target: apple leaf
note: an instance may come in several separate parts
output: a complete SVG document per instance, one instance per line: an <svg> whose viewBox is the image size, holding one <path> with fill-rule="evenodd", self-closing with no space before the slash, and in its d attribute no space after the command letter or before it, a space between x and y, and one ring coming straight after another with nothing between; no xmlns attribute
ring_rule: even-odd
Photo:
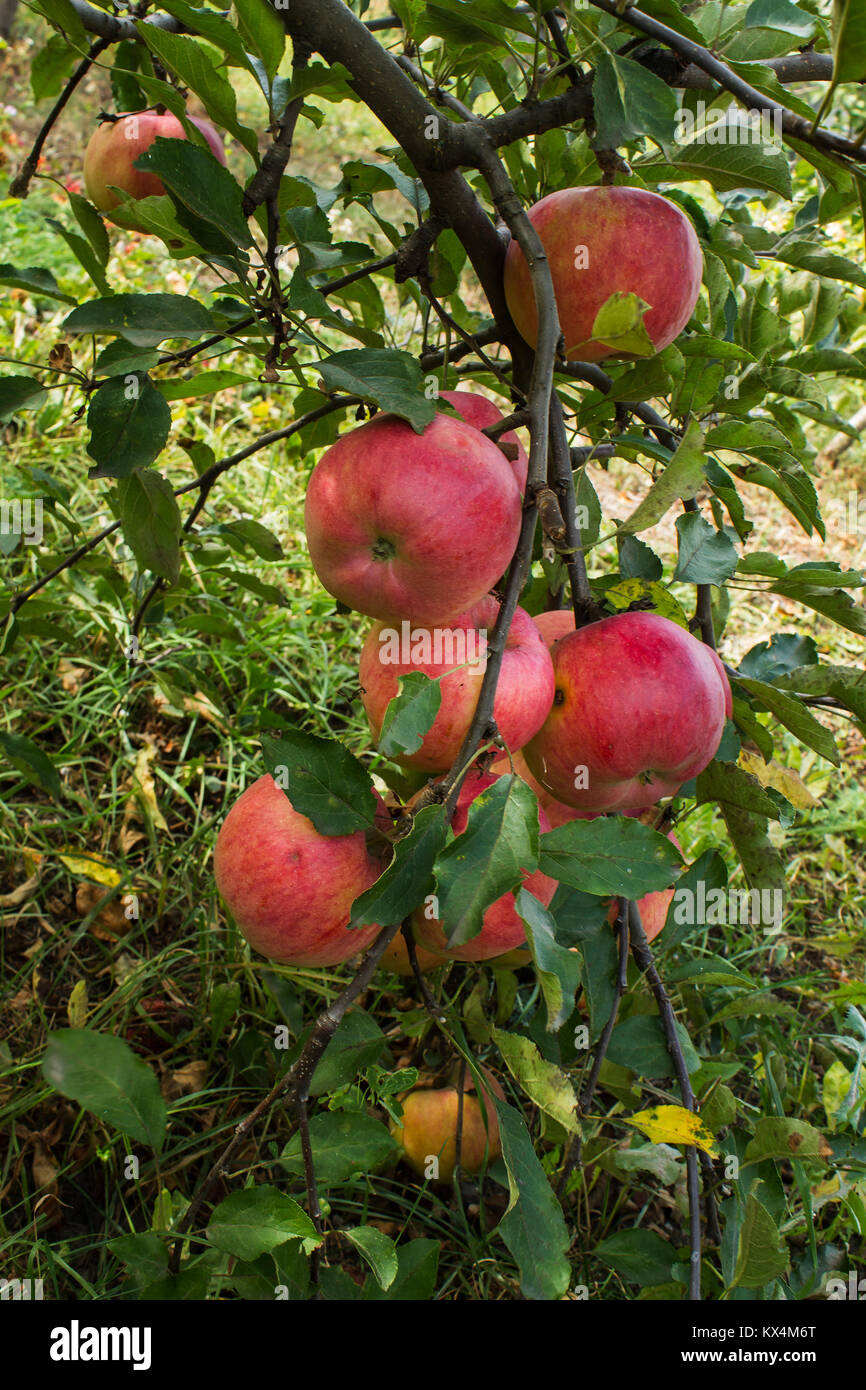
<svg viewBox="0 0 866 1390"><path fill-rule="evenodd" d="M590 341L597 342L616 348L618 352L635 354L650 357L656 350L645 326L643 316L651 306L634 293L626 292L615 292L605 302L598 311L594 320Z"/></svg>
<svg viewBox="0 0 866 1390"><path fill-rule="evenodd" d="M686 513L676 519L675 524L678 536L678 556L674 579L690 583L720 586L736 571L739 557L729 537L721 531L716 530L700 513Z"/></svg>
<svg viewBox="0 0 866 1390"><path fill-rule="evenodd" d="M675 1075L675 1065L670 1054L661 1020L658 1015L634 1015L617 1025L612 1033L606 1059L643 1077L661 1078ZM696 1070L700 1062L685 1028L677 1021L677 1033L689 1073Z"/></svg>
<svg viewBox="0 0 866 1390"><path fill-rule="evenodd" d="M526 937L532 954L547 1012L547 1032L556 1032L574 1010L574 1000L582 979L582 968L579 956L556 941L556 922L552 915L534 895L522 887L516 894L515 902L516 908L526 927Z"/></svg>
<svg viewBox="0 0 866 1390"><path fill-rule="evenodd" d="M699 423L692 419L668 465L654 481L640 503L622 525L603 539L608 541L612 536L627 532L634 534L654 526L678 500L694 498L704 479L705 472L704 435Z"/></svg>
<svg viewBox="0 0 866 1390"><path fill-rule="evenodd" d="M314 1097L334 1091L354 1080L360 1071L378 1061L386 1045L385 1035L375 1020L361 1009L355 1008L346 1014L324 1052L315 1070L310 1086L310 1095Z"/></svg>
<svg viewBox="0 0 866 1390"><path fill-rule="evenodd" d="M525 1297L536 1300L560 1300L568 1289L571 1268L565 1255L571 1242L560 1204L556 1199L535 1150L523 1116L513 1107L491 1095L490 1100L495 1107L510 1191L509 1205L496 1230L517 1262L520 1272L520 1288Z"/></svg>
<svg viewBox="0 0 866 1390"><path fill-rule="evenodd" d="M592 1253L616 1271L626 1282L643 1286L651 1286L670 1282L675 1255L675 1249L656 1232L635 1228L618 1231L597 1245Z"/></svg>
<svg viewBox="0 0 866 1390"><path fill-rule="evenodd" d="M804 695L828 695L836 699L853 713L862 722L866 722L866 673L861 670L833 664L821 665L808 663L774 676L774 684L781 688L799 692Z"/></svg>
<svg viewBox="0 0 866 1390"><path fill-rule="evenodd" d="M750 813L772 819L777 819L778 814L776 805L763 789L757 779L734 763L714 759L696 778L696 797L698 804L716 803L733 806Z"/></svg>
<svg viewBox="0 0 866 1390"><path fill-rule="evenodd" d="M149 571L174 584L179 577L181 520L179 508L169 481L156 471L136 469L130 476L119 481L117 492L124 537L132 550L140 569Z"/></svg>
<svg viewBox="0 0 866 1390"><path fill-rule="evenodd" d="M290 1240L301 1240L307 1253L322 1243L322 1237L317 1232L311 1219L293 1199L272 1186L265 1184L229 1194L213 1211L207 1231L208 1240L218 1249L243 1260L252 1260Z"/></svg>
<svg viewBox="0 0 866 1390"><path fill-rule="evenodd" d="M432 891L434 863L446 840L447 832L443 805L424 807L416 816L410 833L396 843L394 858L377 881L353 903L350 926L379 924L383 926L402 921Z"/></svg>
<svg viewBox="0 0 866 1390"><path fill-rule="evenodd" d="M135 470L150 465L166 445L171 425L171 409L146 373L136 372L109 378L91 396L86 421L91 432L86 452L97 462L89 477L128 478Z"/></svg>
<svg viewBox="0 0 866 1390"><path fill-rule="evenodd" d="M434 1296L440 1249L439 1240L419 1238L408 1242L397 1247L398 1271L386 1294L373 1279L365 1283L363 1294L364 1300L383 1301L431 1301Z"/></svg>
<svg viewBox="0 0 866 1390"><path fill-rule="evenodd" d="M25 409L40 409L48 399L48 389L34 377L18 374L0 378L0 422L4 423L10 420L19 411Z"/></svg>
<svg viewBox="0 0 866 1390"><path fill-rule="evenodd" d="M600 896L622 896L637 899L648 893L671 886L683 866L680 854L665 836L636 820L620 816L605 816L592 821L573 821L541 835L539 866L543 872L569 886Z"/></svg>
<svg viewBox="0 0 866 1390"><path fill-rule="evenodd" d="M578 1124L575 1112L578 1099L571 1082L564 1072L553 1063L544 1059L534 1041L519 1034L494 1028L492 1036L510 1072L532 1102L569 1132L577 1132Z"/></svg>
<svg viewBox="0 0 866 1390"><path fill-rule="evenodd" d="M166 1125L166 1108L155 1073L118 1037L82 1028L59 1030L49 1034L43 1065L45 1079L62 1094L77 1102L104 1122L121 1131L132 1139L159 1151L164 1141Z"/></svg>
<svg viewBox="0 0 866 1390"><path fill-rule="evenodd" d="M746 1147L742 1166L763 1162L767 1159L790 1161L808 1159L824 1163L831 1153L824 1134L809 1123L801 1120L766 1116L756 1120L754 1136Z"/></svg>
<svg viewBox="0 0 866 1390"><path fill-rule="evenodd" d="M408 353L394 349L352 349L333 354L318 365L327 390L345 391L355 394L408 421L417 434L421 434L432 421L436 413L436 403L425 396L425 381L417 360Z"/></svg>
<svg viewBox="0 0 866 1390"><path fill-rule="evenodd" d="M721 802L721 808L728 832L743 869L749 888L785 891L786 883L785 869L780 853L772 844L767 835L767 818L753 813L731 803Z"/></svg>
<svg viewBox="0 0 866 1390"><path fill-rule="evenodd" d="M477 797L469 808L466 828L438 856L435 869L439 906L438 914L451 946L465 944L481 931L485 911L507 892L520 884L524 873L534 873L538 860L538 805L534 793L521 778L505 774Z"/></svg>
<svg viewBox="0 0 866 1390"><path fill-rule="evenodd" d="M285 791L294 809L309 818L320 833L326 835L343 835L374 826L376 804L369 775L363 767L340 742L290 728L279 736L263 735L261 742L265 766L281 789Z"/></svg>
<svg viewBox="0 0 866 1390"><path fill-rule="evenodd" d="M750 693L760 707L772 713L798 740L814 750L836 766L840 766L840 755L832 733L814 717L800 699L793 695L779 690L775 686L759 680L738 676L736 681Z"/></svg>
<svg viewBox="0 0 866 1390"><path fill-rule="evenodd" d="M655 1144L672 1144L698 1147L713 1158L718 1156L713 1135L697 1114L678 1105L659 1105L642 1110L632 1117L619 1117L621 1122L638 1129Z"/></svg>
<svg viewBox="0 0 866 1390"><path fill-rule="evenodd" d="M386 1125L368 1115L353 1111L326 1112L315 1115L310 1121L309 1131L317 1182L321 1186L341 1184L367 1173L376 1172L395 1150L395 1142ZM304 1178L304 1165L300 1135L296 1132L283 1149L279 1162L289 1175Z"/></svg>
<svg viewBox="0 0 866 1390"><path fill-rule="evenodd" d="M834 63L833 84L861 81L866 76L866 3L862 0L834 0L832 22Z"/></svg>
<svg viewBox="0 0 866 1390"><path fill-rule="evenodd" d="M25 291L31 294L40 295L74 305L77 303L75 297L61 291L53 274L50 270L39 267L18 268L10 263L0 263L0 284Z"/></svg>
<svg viewBox="0 0 866 1390"><path fill-rule="evenodd" d="M378 743L379 751L386 757L416 753L435 720L441 705L440 678L431 678L419 671L411 671L400 676L398 694L389 701L383 720Z"/></svg>
<svg viewBox="0 0 866 1390"><path fill-rule="evenodd" d="M647 68L629 58L607 51L601 51L596 58L593 86L594 117L600 147L615 149L630 140L647 136L663 146L674 138L678 107L676 95L666 83Z"/></svg>
<svg viewBox="0 0 866 1390"><path fill-rule="evenodd" d="M119 336L138 347L156 347L168 338L197 339L213 332L214 324L208 309L198 301L188 296L165 294L143 294L125 293L89 301L79 306L68 315L61 326L63 333Z"/></svg>
<svg viewBox="0 0 866 1390"><path fill-rule="evenodd" d="M735 1269L730 1288L762 1289L774 1279L785 1273L789 1265L789 1257L787 1247L771 1214L751 1191L747 1199L745 1216L740 1230Z"/></svg>
<svg viewBox="0 0 866 1390"><path fill-rule="evenodd" d="M242 210L243 190L226 167L222 165L210 149L182 140L159 136L135 162L135 168L156 174L180 207L178 218L184 224L184 209L188 209L194 217L217 228L232 246L248 249L254 242ZM191 222L190 230L195 236L196 227Z"/></svg>
<svg viewBox="0 0 866 1390"><path fill-rule="evenodd" d="M360 1227L343 1229L342 1233L359 1251L371 1269L380 1288L386 1290L393 1284L398 1272L398 1260L397 1249L393 1240L378 1228L370 1225L365 1225Z"/></svg>
<svg viewBox="0 0 866 1390"><path fill-rule="evenodd" d="M62 787L58 773L52 761L39 747L25 736L0 731L0 747L4 751L9 762L32 784L49 793L58 802L62 796Z"/></svg>

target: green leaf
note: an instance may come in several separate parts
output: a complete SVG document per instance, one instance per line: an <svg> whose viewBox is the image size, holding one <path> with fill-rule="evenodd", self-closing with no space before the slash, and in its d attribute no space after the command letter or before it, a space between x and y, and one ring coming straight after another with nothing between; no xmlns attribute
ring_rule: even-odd
<svg viewBox="0 0 866 1390"><path fill-rule="evenodd" d="M219 1203L212 1215L207 1230L207 1238L216 1248L245 1261L254 1260L260 1255L273 1250L288 1240L301 1240L306 1252L323 1243L310 1218L296 1202L273 1186L261 1185L233 1193Z"/></svg>
<svg viewBox="0 0 866 1390"><path fill-rule="evenodd" d="M393 1283L398 1273L398 1254L394 1241L377 1228L369 1225L344 1229L342 1233L359 1251L372 1270L379 1287L386 1291Z"/></svg>
<svg viewBox="0 0 866 1390"><path fill-rule="evenodd" d="M73 310L60 327L64 333L120 336L137 347L154 347L171 338L197 339L213 332L214 324L210 314L203 304L187 296L164 294L135 294L129 293L89 301Z"/></svg>
<svg viewBox="0 0 866 1390"><path fill-rule="evenodd" d="M790 694L781 691L765 682L738 676L737 683L747 690L762 708L770 712L797 738L836 766L840 765L840 755L832 733L818 722L801 700Z"/></svg>
<svg viewBox="0 0 866 1390"><path fill-rule="evenodd" d="M678 107L676 96L667 83L639 63L608 51L601 51L597 57L593 82L593 102L599 147L614 149L630 141L647 137L664 146L674 138Z"/></svg>
<svg viewBox="0 0 866 1390"><path fill-rule="evenodd" d="M651 306L631 292L614 292L597 311L593 324L591 340L616 348L618 352L649 356L655 353L655 347L645 327L643 315Z"/></svg>
<svg viewBox="0 0 866 1390"><path fill-rule="evenodd" d="M56 800L60 801L62 797L62 788L57 771L52 761L30 740L20 735L0 731L0 745L10 763L32 784L47 792Z"/></svg>
<svg viewBox="0 0 866 1390"><path fill-rule="evenodd" d="M786 886L785 868L780 855L767 836L767 818L728 803L722 802L721 808L728 832L741 863L749 888L784 891Z"/></svg>
<svg viewBox="0 0 866 1390"><path fill-rule="evenodd" d="M25 409L39 410L48 400L48 389L34 377L22 375L0 377L0 422L7 422L19 411Z"/></svg>
<svg viewBox="0 0 866 1390"><path fill-rule="evenodd" d="M740 1230L734 1274L730 1287L760 1289L786 1272L789 1262L787 1247L770 1213L754 1194L750 1193L747 1199L745 1216Z"/></svg>
<svg viewBox="0 0 866 1390"><path fill-rule="evenodd" d="M447 832L443 806L430 806L422 809L415 817L412 831L396 843L394 858L374 885L353 903L351 925L389 925L403 920L432 891L434 861L445 843Z"/></svg>
<svg viewBox="0 0 866 1390"><path fill-rule="evenodd" d="M642 500L622 525L612 534L637 533L655 525L678 500L694 498L704 480L705 462L703 431L697 421L691 420L670 462L652 484Z"/></svg>
<svg viewBox="0 0 866 1390"><path fill-rule="evenodd" d="M50 270L39 267L18 268L8 262L0 264L0 285L21 289L33 294L47 297L71 304L76 304L76 298L61 291L53 274Z"/></svg>
<svg viewBox="0 0 866 1390"><path fill-rule="evenodd" d="M237 19L239 33L245 41L247 47L261 58L268 76L272 81L278 70L285 50L286 34L285 26L279 12L269 4L264 4L259 0L234 0L234 12Z"/></svg>
<svg viewBox="0 0 866 1390"><path fill-rule="evenodd" d="M167 402L213 395L220 391L250 384L253 379L228 370L214 370L202 371L190 378L171 380L160 380L154 383Z"/></svg>
<svg viewBox="0 0 866 1390"><path fill-rule="evenodd" d="M216 227L233 246L244 248L253 246L253 239L242 210L243 190L226 167L221 164L210 150L182 140L159 137L136 161L136 167L157 175L174 198L197 218ZM195 223L190 223L189 230L195 235ZM184 223L183 213L179 213L179 220Z"/></svg>
<svg viewBox="0 0 866 1390"><path fill-rule="evenodd" d="M258 141L255 133L238 122L235 91L218 64L217 57L210 48L196 38L166 31L150 23L136 21L136 27L142 39L173 73L200 98L209 116L216 126L231 132L249 154L255 157L258 152Z"/></svg>
<svg viewBox="0 0 866 1390"><path fill-rule="evenodd" d="M62 1094L74 1100L107 1124L121 1131L135 1141L159 1151L164 1143L166 1124L166 1108L155 1074L121 1038L87 1029L64 1029L49 1033L43 1066L45 1079Z"/></svg>
<svg viewBox="0 0 866 1390"><path fill-rule="evenodd" d="M129 1268L139 1287L151 1283L167 1274L169 1254L165 1240L154 1232L143 1232L114 1238L108 1242L108 1249Z"/></svg>
<svg viewBox="0 0 866 1390"><path fill-rule="evenodd" d="M698 804L717 803L727 806L732 806L759 816L776 819L778 814L776 805L763 789L757 779L734 763L714 760L698 776L696 782L696 797Z"/></svg>
<svg viewBox="0 0 866 1390"><path fill-rule="evenodd" d="M46 216L44 221L64 241L96 287L101 295L110 296L112 292L105 276L103 265L87 239L71 231L61 222L55 218Z"/></svg>
<svg viewBox="0 0 866 1390"><path fill-rule="evenodd" d="M697 140L688 143L669 145L666 150L668 162L637 162L637 170L646 182L675 183L685 180L705 180L718 192L728 192L746 189L770 190L789 200L792 195L791 176L787 156L781 151L775 151L759 143L715 144Z"/></svg>
<svg viewBox="0 0 866 1390"><path fill-rule="evenodd" d="M492 1036L509 1070L531 1101L568 1131L575 1132L578 1127L575 1112L578 1100L571 1081L560 1068L543 1058L534 1042L519 1034L494 1028Z"/></svg>
<svg viewBox="0 0 866 1390"><path fill-rule="evenodd" d="M241 552L247 549L268 562L282 559L283 551L280 541L271 531L255 520L245 518L240 520L215 524L203 530L201 534L223 536L231 548ZM201 467L208 467L215 460L210 456L201 462ZM199 461L194 459L198 466Z"/></svg>
<svg viewBox="0 0 866 1390"><path fill-rule="evenodd" d="M150 571L173 584L179 578L181 519L179 508L168 480L156 471L136 469L129 477L121 480L117 490L124 537L132 550L140 569Z"/></svg>
<svg viewBox="0 0 866 1390"><path fill-rule="evenodd" d="M451 946L462 945L481 932L485 910L522 881L523 875L535 872L538 858L538 806L534 793L521 778L504 774L474 800L469 808L466 829L449 843L438 856L434 869L439 900L438 914Z"/></svg>
<svg viewBox="0 0 866 1390"><path fill-rule="evenodd" d="M386 1125L368 1115L352 1111L318 1113L310 1120L309 1131L317 1182L324 1186L341 1184L367 1173L373 1173L385 1163L395 1148L395 1143ZM304 1168L300 1136L297 1132L288 1142L280 1157L281 1166L291 1175L304 1177Z"/></svg>
<svg viewBox="0 0 866 1390"><path fill-rule="evenodd" d="M430 1301L433 1297L436 1285L440 1244L439 1240L418 1238L397 1247L398 1271L386 1294L375 1281L366 1281L363 1297L367 1301Z"/></svg>
<svg viewBox="0 0 866 1390"><path fill-rule="evenodd" d="M834 84L860 81L866 77L866 3L862 0L834 0L832 18L834 66L833 77Z"/></svg>
<svg viewBox="0 0 866 1390"><path fill-rule="evenodd" d="M38 104L44 100L56 98L60 93L66 80L79 61L79 55L64 35L52 34L44 45L32 58L30 64L30 82L34 102Z"/></svg>
<svg viewBox="0 0 866 1390"><path fill-rule="evenodd" d="M540 836L539 867L542 872L566 885L601 896L624 896L636 899L648 893L670 886L681 871L682 861L678 851L665 836L636 820L622 816L605 816L592 821L572 821Z"/></svg>
<svg viewBox="0 0 866 1390"><path fill-rule="evenodd" d="M829 1146L822 1132L803 1120L772 1117L761 1117L756 1120L754 1136L745 1150L744 1165L762 1162L767 1159L782 1160L815 1160L824 1162L830 1154Z"/></svg>
<svg viewBox="0 0 866 1390"><path fill-rule="evenodd" d="M861 670L833 664L823 665L807 664L787 671L775 678L777 686L806 695L817 695L832 696L854 713L861 722L866 722L866 674Z"/></svg>
<svg viewBox="0 0 866 1390"><path fill-rule="evenodd" d="M375 1020L361 1009L354 1008L345 1015L317 1065L310 1087L310 1095L314 1097L332 1092L354 1080L360 1071L378 1061L386 1045L385 1035Z"/></svg>
<svg viewBox="0 0 866 1390"><path fill-rule="evenodd" d="M794 633L782 633L773 635L769 643L761 642L749 649L739 663L738 672L744 676L775 683L779 677L794 669L817 663L818 657L817 646L813 638ZM754 570L759 573L767 571Z"/></svg>
<svg viewBox="0 0 866 1390"><path fill-rule="evenodd" d="M671 1245L657 1233L637 1228L620 1230L597 1245L592 1253L616 1271L627 1283L649 1286L669 1282L676 1253Z"/></svg>
<svg viewBox="0 0 866 1390"><path fill-rule="evenodd" d="M674 578L691 583L721 586L736 570L739 557L731 541L727 535L711 526L699 513L686 513L675 520L678 537L678 557Z"/></svg>
<svg viewBox="0 0 866 1390"><path fill-rule="evenodd" d="M353 349L336 353L320 363L320 372L327 389L355 394L408 421L420 435L436 415L436 403L424 397L425 382L418 361L408 353L394 349Z"/></svg>
<svg viewBox="0 0 866 1390"><path fill-rule="evenodd" d="M87 416L87 424L91 432L86 451L97 463L88 475L92 478L104 477L127 478L138 468L146 468L160 453L166 444L171 426L171 409L146 373L130 373L123 377L111 377L91 395Z"/></svg>
<svg viewBox="0 0 866 1390"><path fill-rule="evenodd" d="M490 1097L496 1112L510 1192L508 1209L497 1227L498 1233L517 1262L520 1272L520 1288L526 1298L537 1300L559 1300L569 1286L570 1268L566 1255L571 1239L560 1206L556 1199L537 1155L522 1115L497 1097Z"/></svg>
<svg viewBox="0 0 866 1390"><path fill-rule="evenodd" d="M579 957L556 940L556 921L550 911L532 894L522 887L515 896L515 907L526 927L526 935L535 965L547 1012L547 1032L556 1032L573 1012L575 997L582 979L582 969Z"/></svg>
<svg viewBox="0 0 866 1390"><path fill-rule="evenodd" d="M261 741L265 766L280 788L285 791L294 809L309 818L320 833L326 835L343 835L371 827L375 822L376 803L369 774L343 744L333 739L322 738L297 729L288 729L279 736L264 734Z"/></svg>
<svg viewBox="0 0 866 1390"><path fill-rule="evenodd" d="M441 705L440 679L432 679L419 671L411 671L398 677L398 694L390 700L385 712L378 743L379 750L386 758L417 752L436 718Z"/></svg>
<svg viewBox="0 0 866 1390"><path fill-rule="evenodd" d="M640 1076L654 1078L675 1076L675 1067L669 1052L661 1020L657 1015L642 1014L630 1017L615 1027L611 1036L606 1059L633 1072ZM685 1028L678 1021L677 1032L689 1073L696 1070L700 1062Z"/></svg>

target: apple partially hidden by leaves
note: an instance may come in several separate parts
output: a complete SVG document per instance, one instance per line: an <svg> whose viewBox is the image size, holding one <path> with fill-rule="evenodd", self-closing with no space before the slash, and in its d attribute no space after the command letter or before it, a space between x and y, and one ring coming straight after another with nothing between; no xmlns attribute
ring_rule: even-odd
<svg viewBox="0 0 866 1390"><path fill-rule="evenodd" d="M391 1123L391 1133L401 1148L404 1160L419 1176L442 1182L450 1182L455 1170L459 1096L457 1083L437 1089L418 1087L402 1097L403 1115L401 1123ZM463 1107L460 1162L461 1170L475 1176L502 1154L496 1110L488 1096L483 1094L483 1113L471 1074L467 1072L463 1087ZM506 1099L499 1082L483 1068L486 1086L501 1100Z"/></svg>
<svg viewBox="0 0 866 1390"><path fill-rule="evenodd" d="M114 189L118 188L135 199L164 195L166 190L161 180L155 174L135 168L135 161L146 152L157 138L187 140L188 136L179 118L168 111L145 110L121 115L117 120L104 120L92 135L85 151L83 173L87 196L99 211L111 212L121 201ZM221 136L208 120L189 115L189 120L203 135L211 152L223 166L227 163ZM128 214L124 221L130 222Z"/></svg>

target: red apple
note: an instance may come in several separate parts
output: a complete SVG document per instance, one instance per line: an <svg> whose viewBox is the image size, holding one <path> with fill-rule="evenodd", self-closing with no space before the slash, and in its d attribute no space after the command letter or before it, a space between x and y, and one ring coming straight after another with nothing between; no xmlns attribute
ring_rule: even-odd
<svg viewBox="0 0 866 1390"><path fill-rule="evenodd" d="M650 306L642 320L657 352L672 343L688 322L699 296L703 263L700 245L692 224L678 206L658 194L633 187L603 186L564 189L549 194L528 210L529 217L547 253L568 358L596 361L612 356L629 356L604 343L590 341L597 312L614 293L633 293ZM505 298L519 333L534 347L537 335L537 314L528 265L516 241L512 241L507 250L504 275Z"/></svg>
<svg viewBox="0 0 866 1390"><path fill-rule="evenodd" d="M306 500L306 533L312 565L325 588L348 606L378 619L436 624L455 617L483 597L507 569L517 544L521 521L521 497L511 467L497 446L463 421L439 413L421 435L396 416L385 413L343 435L321 458L311 474Z"/></svg>
<svg viewBox="0 0 866 1390"><path fill-rule="evenodd" d="M481 932L465 944L449 948L445 932L439 919L425 915L430 909L425 905L414 912L412 918L416 939L428 949L462 961L482 961L507 953L524 942L525 926L516 909L513 893L509 891L489 907L484 914ZM452 823L455 834L462 834L467 826L470 803L497 780L496 775L480 773L476 768L467 778L461 790ZM529 875L524 872L523 886L545 906L549 905L558 886L555 881L537 870ZM539 811L539 823L542 833L551 828L543 811Z"/></svg>
<svg viewBox="0 0 866 1390"><path fill-rule="evenodd" d="M441 707L418 752L396 757L399 763L439 773L451 767L459 751L476 707L485 670L486 643L500 609L499 601L489 595L445 626L429 627L404 622L399 630L381 622L373 626L362 650L359 675L363 701L374 739L378 740L389 701L398 693L398 678L415 670L440 681ZM511 749L519 749L541 728L552 705L554 687L552 661L539 631L527 613L518 606L510 626L494 701L494 717L504 742Z"/></svg>
<svg viewBox="0 0 866 1390"><path fill-rule="evenodd" d="M88 198L100 211L110 211L119 205L120 199L109 185L119 188L136 199L165 194L164 185L155 174L135 169L135 161L159 137L186 140L187 136L179 119L168 111L160 114L152 109L139 112L123 114L116 120L101 123L91 137L84 156L84 181ZM226 158L221 137L207 120L191 116L189 120L201 132L214 156L225 166Z"/></svg>
<svg viewBox="0 0 866 1390"><path fill-rule="evenodd" d="M622 613L585 626L557 641L552 653L556 683L555 702L543 727L523 752L531 773L556 799L581 810L641 809L676 791L682 783L697 775L713 758L732 707L730 688L716 653L678 625L656 614L638 611Z"/></svg>
<svg viewBox="0 0 866 1390"><path fill-rule="evenodd" d="M219 832L214 852L214 872L218 891L246 940L254 949L272 961L299 966L333 965L369 948L381 928L375 926L347 929L352 902L379 878L383 866L369 854L363 831L337 836L319 834L310 820L295 809L270 775L263 775L246 789L231 808Z"/></svg>
<svg viewBox="0 0 866 1390"><path fill-rule="evenodd" d="M553 610L534 615L534 620L546 643L551 650L560 639L568 633L575 630L575 620L573 610L568 608L559 610Z"/></svg>
<svg viewBox="0 0 866 1390"><path fill-rule="evenodd" d="M440 398L449 402L466 422L481 431L499 423L505 417L495 405L484 396L474 392L456 390L440 392ZM528 471L528 455L516 433L512 430L500 435L497 443L506 443L516 447L517 453L514 459L509 460L522 496L525 490Z"/></svg>

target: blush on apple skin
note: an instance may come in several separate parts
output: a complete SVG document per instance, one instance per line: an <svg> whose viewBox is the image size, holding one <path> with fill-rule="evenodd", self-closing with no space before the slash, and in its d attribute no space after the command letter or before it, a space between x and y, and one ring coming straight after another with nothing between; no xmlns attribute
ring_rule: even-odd
<svg viewBox="0 0 866 1390"><path fill-rule="evenodd" d="M155 174L135 168L135 162L159 137L186 140L187 135L179 119L170 112L160 114L152 110L123 114L117 121L101 123L91 137L84 155L84 180L87 196L99 211L111 211L119 205L120 199L109 185L119 188L136 199L165 194L164 185ZM221 136L207 120L190 116L190 120L203 134L211 151L221 164L227 164Z"/></svg>
<svg viewBox="0 0 866 1390"><path fill-rule="evenodd" d="M611 356L631 356L603 343L590 341L596 314L614 293L633 293L650 306L643 321L656 352L672 343L689 321L700 294L703 265L701 247L691 222L677 205L655 193L632 187L599 186L562 189L547 195L529 209L529 217L547 253L568 360L600 361ZM529 268L517 243L511 241L505 258L504 285L507 304L518 331L532 347L537 339L537 313ZM582 269L575 262L581 258L580 248L586 248L587 265Z"/></svg>
<svg viewBox="0 0 866 1390"><path fill-rule="evenodd" d="M483 667L453 662L383 661L382 637L389 624L375 623L362 648L359 671L362 699L374 739L378 741L389 701L398 694L399 678L412 670L440 680L441 706L418 751L396 757L396 762L433 772L447 771L457 756L474 714L484 675ZM518 606L510 625L494 702L494 719L506 746L518 750L540 729L550 710L554 693L553 663L534 621ZM489 640L501 604L488 595L445 626L452 631L475 634L484 629ZM411 634L430 633L431 644L437 633L428 625L412 625ZM475 653L481 649L477 639L463 639L468 652L472 640ZM439 639L442 643L444 631L440 624Z"/></svg>
<svg viewBox="0 0 866 1390"><path fill-rule="evenodd" d="M702 771L715 755L732 703L730 688L717 655L681 627L653 613L630 612L604 619L563 637L552 650L557 692L546 724L522 752L533 777L559 801L585 811L642 809L677 791L680 785ZM586 787L575 786L577 768L586 768Z"/></svg>
<svg viewBox="0 0 866 1390"><path fill-rule="evenodd" d="M220 829L214 852L214 872L218 891L243 935L253 948L271 961L298 966L333 966L369 948L381 929L377 926L347 928L353 901L376 881L384 866L369 855L363 831L341 836L320 835L309 819L296 811L271 776L266 774L250 785L234 803Z"/></svg>
<svg viewBox="0 0 866 1390"><path fill-rule="evenodd" d="M391 1133L402 1149L405 1162L421 1177L426 1177L429 1157L438 1157L438 1182L448 1183L453 1177L456 1159L456 1141L459 1101L458 1088L454 1085L437 1089L418 1087L400 1098L403 1109L402 1121L390 1123ZM472 1076L468 1072L463 1086L463 1107L461 1141L461 1169L470 1174L478 1174L484 1166L486 1155L488 1165L502 1154L496 1110L485 1090L480 1098L475 1094ZM505 1099L501 1084L483 1067L486 1084L501 1101Z"/></svg>
<svg viewBox="0 0 866 1390"><path fill-rule="evenodd" d="M507 892L485 911L481 933L462 945L449 948L444 930L439 920L426 918L424 906L413 912L412 921L416 937L427 949L451 958L469 962L487 960L507 952L522 944L525 938L525 926L516 909L513 893ZM468 822L469 809L472 802L497 780L497 776L474 769L463 785L452 821L452 827L456 835L462 834ZM523 886L545 906L549 906L558 885L555 881L537 870L529 875L524 872ZM539 810L539 825L542 832L551 828L544 812Z"/></svg>
<svg viewBox="0 0 866 1390"><path fill-rule="evenodd" d="M356 611L390 622L445 623L484 597L509 566L520 533L522 502L513 471L498 447L463 421L439 413L421 435L395 415L381 415L343 435L316 463L307 490L305 522L310 559L321 582L330 593Z"/></svg>
<svg viewBox="0 0 866 1390"><path fill-rule="evenodd" d="M440 398L449 402L467 423L481 431L501 422L505 417L491 401L480 393L461 390L440 392ZM528 470L528 455L516 432L512 430L499 436L499 442L513 445L517 452L515 458L508 460L513 470L521 495L525 492Z"/></svg>

